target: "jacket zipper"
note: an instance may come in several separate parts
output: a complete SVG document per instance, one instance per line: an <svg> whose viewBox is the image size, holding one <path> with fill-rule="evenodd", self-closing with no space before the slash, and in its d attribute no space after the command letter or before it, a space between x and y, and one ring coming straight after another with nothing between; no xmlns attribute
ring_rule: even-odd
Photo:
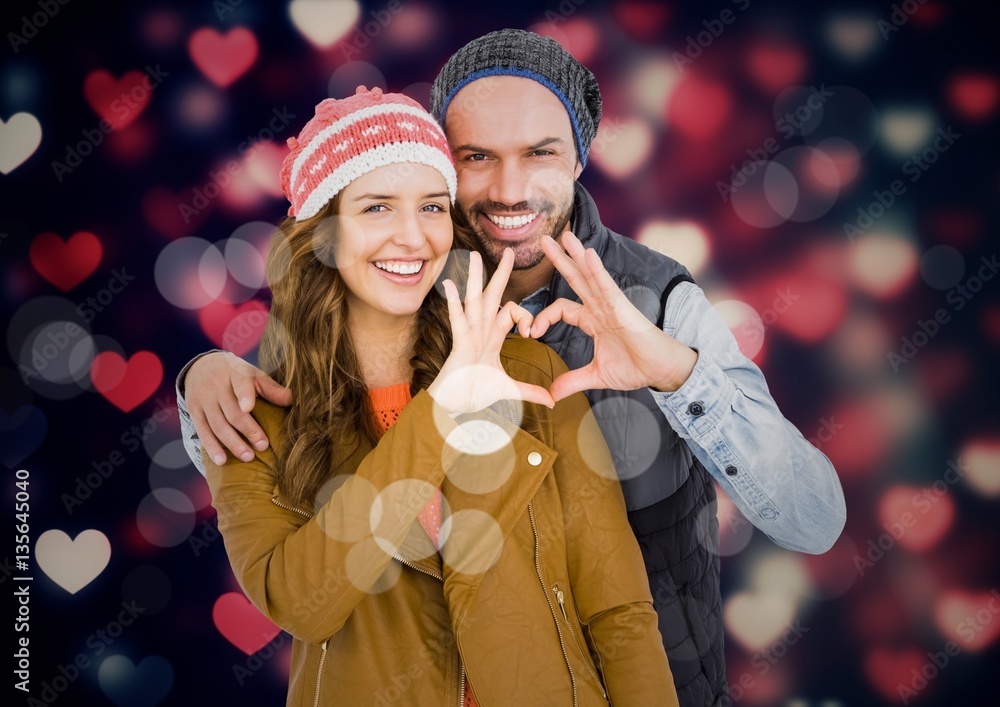
<svg viewBox="0 0 1000 707"><path fill-rule="evenodd" d="M528 503L528 510L529 518L535 538L535 550L534 557L536 572L551 613L556 625L559 641L566 665L569 671L571 682L573 701L573 706L576 707L578 703L576 680L571 665L564 641L559 621L556 615L554 607L550 598L541 573L538 548L538 534L531 503Z"/></svg>
<svg viewBox="0 0 1000 707"><path fill-rule="evenodd" d="M420 567L403 558L393 554L393 559L410 568L434 578L442 582L444 578L440 575L427 569Z"/></svg>
<svg viewBox="0 0 1000 707"><path fill-rule="evenodd" d="M321 644L321 655L317 675L317 680L314 701L314 707L319 707L323 672L323 670L327 655L328 643L328 639Z"/></svg>
<svg viewBox="0 0 1000 707"><path fill-rule="evenodd" d="M552 588L556 596L561 611L569 629L571 635L578 648L584 656L588 669L601 691L604 698L607 699L607 694L591 663L589 656L589 651L584 650L573 628L572 624L569 620L564 604L565 593L558 587L558 584L554 584Z"/></svg>
<svg viewBox="0 0 1000 707"><path fill-rule="evenodd" d="M302 509L285 504L278 500L277 496L272 496L271 501L277 506L281 508L295 512L308 518L312 518L314 514L306 511Z"/></svg>

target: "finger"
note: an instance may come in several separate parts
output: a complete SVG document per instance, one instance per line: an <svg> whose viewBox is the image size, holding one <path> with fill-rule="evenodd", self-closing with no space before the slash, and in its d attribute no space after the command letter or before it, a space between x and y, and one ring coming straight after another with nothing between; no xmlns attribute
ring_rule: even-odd
<svg viewBox="0 0 1000 707"><path fill-rule="evenodd" d="M563 250L561 246L548 236L544 236L541 242L542 250L578 296L586 303L591 293L577 263Z"/></svg>
<svg viewBox="0 0 1000 707"><path fill-rule="evenodd" d="M197 435L204 450L217 466L221 466L225 464L227 458L222 446L218 440L214 435L202 411L199 409L198 411L190 410L191 419Z"/></svg>
<svg viewBox="0 0 1000 707"><path fill-rule="evenodd" d="M566 231L561 237L561 243L572 258L579 263L578 259L581 258L585 250L580 240L570 231Z"/></svg>
<svg viewBox="0 0 1000 707"><path fill-rule="evenodd" d="M253 461L254 456L253 451L228 420L225 411L222 407L216 405L205 409L205 416L214 436L239 459L245 462ZM238 410L234 397L230 405L230 410Z"/></svg>
<svg viewBox="0 0 1000 707"><path fill-rule="evenodd" d="M448 308L449 318L452 330L452 336L456 339L465 335L468 331L468 327L457 287L452 280L447 279L442 282L445 292Z"/></svg>
<svg viewBox="0 0 1000 707"><path fill-rule="evenodd" d="M518 381L511 379L514 386L514 394L517 398L526 402L530 402L543 405L550 408L554 407L555 401L549 391L544 388L539 386Z"/></svg>
<svg viewBox="0 0 1000 707"><path fill-rule="evenodd" d="M573 326L579 326L583 307L580 303L563 298L559 298L534 317L530 330L530 336L536 339L544 335L550 326L559 321L564 321Z"/></svg>
<svg viewBox="0 0 1000 707"><path fill-rule="evenodd" d="M228 422L256 449L262 451L268 447L268 441L266 435L255 418L246 411L244 405L232 406L231 399L225 397L219 402ZM233 384L235 399L242 402L248 399L254 404L256 400L256 390L254 378L240 377L234 379ZM251 461L252 455L250 459L240 457L245 461Z"/></svg>
<svg viewBox="0 0 1000 707"><path fill-rule="evenodd" d="M607 387L600 380L595 369L591 363L581 368L569 371L558 376L550 386L549 391L554 401L559 401L577 392Z"/></svg>
<svg viewBox="0 0 1000 707"><path fill-rule="evenodd" d="M255 379L255 384L258 395L264 398L274 404L283 407L291 406L293 398L291 389L279 384L270 376L261 372Z"/></svg>
<svg viewBox="0 0 1000 707"><path fill-rule="evenodd" d="M272 378L266 374L261 373L255 377L255 384L258 395L278 406L285 407L292 405L293 398L291 389L280 385ZM249 438L255 448L262 452L268 447L269 441L261 428L261 438Z"/></svg>
<svg viewBox="0 0 1000 707"><path fill-rule="evenodd" d="M533 319L533 315L526 309L513 301L510 301L503 306L498 314L497 324L499 329L506 333L516 324L520 335L525 338L529 336Z"/></svg>
<svg viewBox="0 0 1000 707"><path fill-rule="evenodd" d="M562 237L562 243L565 247L567 252L577 266L581 275L586 283L589 290L593 295L602 293L594 276L593 263L587 260L586 254L588 250L594 251L591 249L585 249L580 240L571 232L565 232ZM604 270L603 265L598 257L598 266L600 270Z"/></svg>
<svg viewBox="0 0 1000 707"><path fill-rule="evenodd" d="M620 288L607 271L600 257L594 249L590 248L585 250L584 260L588 282L592 291L607 299L618 296L623 294Z"/></svg>
<svg viewBox="0 0 1000 707"><path fill-rule="evenodd" d="M496 270L483 293L483 310L488 312L499 307L515 261L513 249L505 248Z"/></svg>
<svg viewBox="0 0 1000 707"><path fill-rule="evenodd" d="M246 447L247 442L257 447L257 443L266 438L258 423L250 414L243 411L236 402L236 396L223 396L218 403L225 418L224 423L220 423L216 418L216 424L223 424L232 429L235 435L230 434L226 429L213 428L216 434L224 444L232 450L237 457L246 462L253 461L254 453ZM227 438L235 441L241 446L240 450L235 449L226 442Z"/></svg>
<svg viewBox="0 0 1000 707"><path fill-rule="evenodd" d="M478 252L473 250L470 254L469 277L466 288L465 309L465 314L468 322L474 326L481 321L482 311L482 293L483 271L482 258Z"/></svg>
<svg viewBox="0 0 1000 707"><path fill-rule="evenodd" d="M233 392L238 403L238 408L234 410L222 406L229 422L242 432L244 436L255 449L262 451L268 447L268 441L266 435L249 413L253 408L257 397L256 375L250 376L234 375L232 382ZM271 380L272 384L277 385Z"/></svg>

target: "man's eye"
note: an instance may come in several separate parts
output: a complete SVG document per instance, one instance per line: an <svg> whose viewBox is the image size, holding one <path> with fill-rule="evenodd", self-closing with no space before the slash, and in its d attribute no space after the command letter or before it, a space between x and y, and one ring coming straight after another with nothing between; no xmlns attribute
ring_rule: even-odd
<svg viewBox="0 0 1000 707"><path fill-rule="evenodd" d="M537 156L548 156L554 154L551 150L540 149L534 151L533 154Z"/></svg>
<svg viewBox="0 0 1000 707"><path fill-rule="evenodd" d="M487 156L481 153L472 154L467 156L465 161L480 162L486 160Z"/></svg>

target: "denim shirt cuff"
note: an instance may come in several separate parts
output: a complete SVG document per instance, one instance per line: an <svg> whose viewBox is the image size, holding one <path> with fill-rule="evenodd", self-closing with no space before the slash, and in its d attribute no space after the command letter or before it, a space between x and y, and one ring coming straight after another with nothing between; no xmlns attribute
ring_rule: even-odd
<svg viewBox="0 0 1000 707"><path fill-rule="evenodd" d="M704 351L698 351L698 358L690 376L676 391L665 392L649 389L654 399L680 436L684 438L696 438L709 434L731 410L732 401L736 391L736 386L730 378Z"/></svg>

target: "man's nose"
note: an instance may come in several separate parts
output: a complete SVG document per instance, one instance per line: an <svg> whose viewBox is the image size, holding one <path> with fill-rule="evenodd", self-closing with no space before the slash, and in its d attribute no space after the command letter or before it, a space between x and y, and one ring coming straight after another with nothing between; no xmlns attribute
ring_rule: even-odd
<svg viewBox="0 0 1000 707"><path fill-rule="evenodd" d="M502 161L494 171L488 194L490 200L501 204L512 205L529 200L530 187L528 177L524 170L520 168L516 161Z"/></svg>

